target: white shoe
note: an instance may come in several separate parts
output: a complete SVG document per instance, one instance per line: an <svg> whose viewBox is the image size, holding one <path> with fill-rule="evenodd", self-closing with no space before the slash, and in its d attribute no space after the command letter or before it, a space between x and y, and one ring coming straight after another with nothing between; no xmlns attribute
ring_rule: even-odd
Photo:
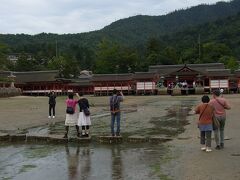
<svg viewBox="0 0 240 180"><path fill-rule="evenodd" d="M200 150L205 151L207 148L205 146L200 148L202 149Z"/></svg>
<svg viewBox="0 0 240 180"><path fill-rule="evenodd" d="M51 117L54 118L55 118L55 116Z"/></svg>
<svg viewBox="0 0 240 180"><path fill-rule="evenodd" d="M206 148L206 152L212 152L212 149L208 147Z"/></svg>
<svg viewBox="0 0 240 180"><path fill-rule="evenodd" d="M49 120L51 117L52 116L48 116Z"/></svg>

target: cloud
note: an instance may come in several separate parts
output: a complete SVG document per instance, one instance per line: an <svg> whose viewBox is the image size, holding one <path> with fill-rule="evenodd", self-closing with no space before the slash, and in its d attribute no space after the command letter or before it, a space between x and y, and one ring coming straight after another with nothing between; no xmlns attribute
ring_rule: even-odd
<svg viewBox="0 0 240 180"><path fill-rule="evenodd" d="M147 15L161 15L181 8L185 8L204 3L210 4L215 2L218 0L143 0L123 0L119 1L111 0L1 0L0 13L0 33L18 33L35 34L43 32L60 33L58 34L67 33L75 33L86 32L100 29L109 24L117 20L140 14Z"/></svg>

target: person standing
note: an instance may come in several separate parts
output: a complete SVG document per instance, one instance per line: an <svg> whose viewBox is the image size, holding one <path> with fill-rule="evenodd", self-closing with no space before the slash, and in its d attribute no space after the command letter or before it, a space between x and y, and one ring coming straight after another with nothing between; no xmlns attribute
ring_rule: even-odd
<svg viewBox="0 0 240 180"><path fill-rule="evenodd" d="M223 97L224 89L220 89L220 97Z"/></svg>
<svg viewBox="0 0 240 180"><path fill-rule="evenodd" d="M90 116L89 105L88 99L83 97L83 93L82 95L81 93L78 101L79 107L80 114L79 112L78 125L80 127L82 127L82 132L81 137L89 137L89 131L91 124Z"/></svg>
<svg viewBox="0 0 240 180"><path fill-rule="evenodd" d="M199 120L198 125L200 132L200 144L204 146L200 148L202 149L201 150L208 152L211 152L211 136L213 128L212 125L212 121L214 113L214 107L208 104L210 100L208 96L204 95L202 98L202 103L198 105L195 109L195 113L198 114L199 114Z"/></svg>
<svg viewBox="0 0 240 180"><path fill-rule="evenodd" d="M209 104L210 104L214 107L215 111L214 110L214 115L217 121L219 121L220 126L215 128L214 129L214 133L216 144L216 149L219 149L217 150L224 148L224 132L226 117L226 111L224 110L228 109L227 110L231 109L230 105L224 97L220 97L221 93L220 94L220 90L217 90L213 91L213 98L210 102Z"/></svg>
<svg viewBox="0 0 240 180"><path fill-rule="evenodd" d="M120 136L120 102L122 102L124 98L124 96L122 92L118 92L115 88L113 91L113 94L110 98L110 103L111 119L111 132L112 136ZM117 122L117 126L116 135L114 129L115 119Z"/></svg>
<svg viewBox="0 0 240 180"><path fill-rule="evenodd" d="M77 136L79 136L79 128L77 124L77 115L78 115L76 111L76 105L78 104L78 100L76 99L74 99L74 94L72 93L71 92L68 96L68 100L67 98L66 103L67 108L66 113L65 126L66 132L63 138L68 138L69 126L75 126L77 131ZM78 96L79 97L78 93L75 94Z"/></svg>
<svg viewBox="0 0 240 180"><path fill-rule="evenodd" d="M54 91L51 91L48 95L49 99L49 103L48 101L49 107L49 114L48 118L55 118L55 112L56 100L56 96Z"/></svg>

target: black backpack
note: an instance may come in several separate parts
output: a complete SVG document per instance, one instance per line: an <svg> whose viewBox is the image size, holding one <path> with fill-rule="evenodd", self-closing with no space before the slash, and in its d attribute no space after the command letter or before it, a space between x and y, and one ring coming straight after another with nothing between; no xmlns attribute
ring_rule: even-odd
<svg viewBox="0 0 240 180"><path fill-rule="evenodd" d="M118 96L112 96L110 102L110 110L114 112L117 111L119 111L119 100Z"/></svg>

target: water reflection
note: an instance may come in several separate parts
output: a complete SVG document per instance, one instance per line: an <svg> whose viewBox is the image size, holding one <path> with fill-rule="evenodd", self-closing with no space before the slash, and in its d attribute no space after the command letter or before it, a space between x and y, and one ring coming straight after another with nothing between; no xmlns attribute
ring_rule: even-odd
<svg viewBox="0 0 240 180"><path fill-rule="evenodd" d="M71 180L87 180L90 174L91 165L90 160L90 151L89 147L81 147L81 150L79 145L76 146L78 147L72 147L74 146L69 147L67 144L65 147L66 152L66 156L68 165L68 179Z"/></svg>
<svg viewBox="0 0 240 180"><path fill-rule="evenodd" d="M122 173L123 169L122 163L121 152L122 152L120 148L115 146L112 146L111 150L112 170L112 179L119 179L119 180L123 179L123 171Z"/></svg>
<svg viewBox="0 0 240 180"><path fill-rule="evenodd" d="M159 180L159 168L162 163L161 157L166 154L167 148L162 144L124 144L107 145L99 144L86 145L80 144L80 145L69 143L69 145L57 145L47 146L44 148L38 145L28 145L28 144L17 146L0 146L0 154L5 156L0 156L0 178L23 180L29 179L40 180L44 179L59 180L97 180L95 179L104 180L117 180L128 179L135 180L144 179Z"/></svg>

